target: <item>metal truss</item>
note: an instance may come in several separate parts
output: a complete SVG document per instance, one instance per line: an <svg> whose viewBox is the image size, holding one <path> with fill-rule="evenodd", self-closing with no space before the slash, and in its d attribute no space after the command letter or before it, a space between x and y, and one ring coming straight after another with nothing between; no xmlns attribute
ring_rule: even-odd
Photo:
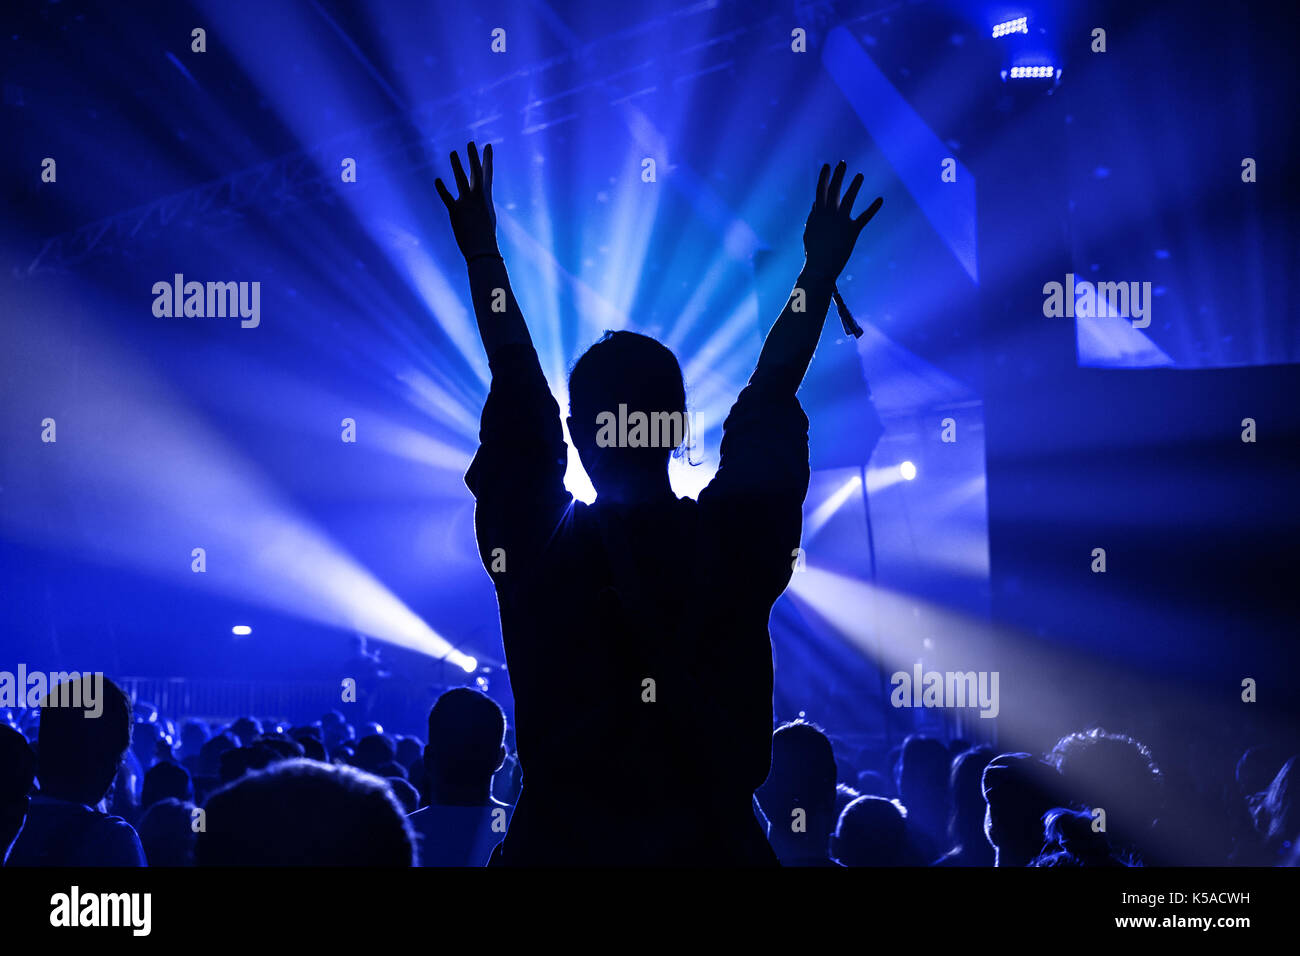
<svg viewBox="0 0 1300 956"><path fill-rule="evenodd" d="M340 157L361 155L382 159L389 171L414 171L430 166L434 143L455 143L483 128L499 129L513 118L499 111L484 116L483 102L525 102L513 117L516 133L529 136L578 117L567 101L580 94L598 94L613 108L703 75L733 68L737 45L744 43L750 56L757 42L774 50L788 45L790 25L806 25L811 33L833 19L848 23L866 21L902 5L900 1L857 4L818 2L797 4L797 10L745 22L753 10L742 0L704 0L584 44L569 34L567 51L511 72L489 84L468 88L302 150L121 212L47 239L27 267L16 270L22 276L67 269L95 255L126 254L142 239L154 239L178 225L219 229L239 225L254 210L269 217L285 207L312 201L333 201L338 195ZM680 29L680 22L699 15L741 24L665 54L629 64L625 56L628 42L644 34ZM598 77L537 99L526 96L540 78L576 64ZM734 7L735 16L718 15L722 6Z"/></svg>

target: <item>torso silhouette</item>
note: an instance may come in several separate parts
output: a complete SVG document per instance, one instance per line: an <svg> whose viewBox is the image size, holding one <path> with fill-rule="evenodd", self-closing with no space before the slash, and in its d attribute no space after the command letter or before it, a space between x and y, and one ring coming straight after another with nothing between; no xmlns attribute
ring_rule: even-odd
<svg viewBox="0 0 1300 956"><path fill-rule="evenodd" d="M636 505L575 502L562 486L567 457L558 409L530 346L510 346L492 358L493 384L483 413L480 449L465 479L477 498L476 531L481 556L496 585L506 657L515 698L517 743L524 785L498 860L506 864L774 864L774 857L752 810L752 793L766 777L770 765L773 671L767 616L791 576L808 478L807 420L792 390L757 378L742 393L725 424L718 474L696 500L666 497Z"/></svg>

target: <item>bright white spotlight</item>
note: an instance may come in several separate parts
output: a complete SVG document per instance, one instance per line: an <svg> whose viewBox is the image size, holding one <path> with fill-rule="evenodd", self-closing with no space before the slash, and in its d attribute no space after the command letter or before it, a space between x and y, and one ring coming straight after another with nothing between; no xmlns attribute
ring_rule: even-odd
<svg viewBox="0 0 1300 956"><path fill-rule="evenodd" d="M900 466L900 475L906 480L911 481L917 476L917 469L913 462L909 461L904 461Z"/></svg>
<svg viewBox="0 0 1300 956"><path fill-rule="evenodd" d="M247 625L234 625L231 630L232 634L238 636L246 636L252 634L252 628Z"/></svg>
<svg viewBox="0 0 1300 956"><path fill-rule="evenodd" d="M477 659L471 656L465 656L457 662L466 673L472 673L477 669L478 665Z"/></svg>
<svg viewBox="0 0 1300 956"><path fill-rule="evenodd" d="M54 475L32 469L20 479L31 488L53 481L103 503L98 539L109 543L101 555L119 566L166 574L178 548L157 546L174 540L178 527L210 554L219 553L228 571L184 576L194 585L233 596L242 608L257 605L333 628L347 627L386 642L464 666L458 652L369 571L324 533L258 468L186 410L186 404L133 353L80 326L75 333L90 365L78 365L80 375L94 387L76 386L72 377L42 384L67 390L78 387L88 413L86 439L80 455L66 458ZM20 509L0 509L0 535L9 538L15 531L42 541L50 536L45 526L29 519L15 526L10 515ZM118 417L147 426L135 434L148 437L148 444L122 446L111 423ZM149 448L166 446L173 455L166 470L147 467ZM463 458L449 453L442 463L459 469ZM57 307L62 297L51 300L50 314L76 311ZM18 339L16 354L24 354L25 339ZM18 481L7 474L6 492ZM56 533L75 538L56 524ZM100 462L90 473L85 463Z"/></svg>
<svg viewBox="0 0 1300 956"><path fill-rule="evenodd" d="M1027 33L1027 17L1021 17L1016 19L1000 23L995 25L992 30L992 36L995 38L1016 33Z"/></svg>

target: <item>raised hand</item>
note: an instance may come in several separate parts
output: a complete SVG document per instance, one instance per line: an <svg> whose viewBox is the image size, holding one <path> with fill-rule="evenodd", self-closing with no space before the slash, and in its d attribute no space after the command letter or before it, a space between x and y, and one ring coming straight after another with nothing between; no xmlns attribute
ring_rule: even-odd
<svg viewBox="0 0 1300 956"><path fill-rule="evenodd" d="M865 178L860 173L855 176L841 199L839 193L846 170L846 162L840 161L832 174L830 165L823 165L818 181L816 197L806 222L803 239L806 253L806 273L834 282L847 264L860 232L882 206L884 200L878 196L857 219L852 218L852 207Z"/></svg>
<svg viewBox="0 0 1300 956"><path fill-rule="evenodd" d="M457 152L450 153L450 160L459 196L453 198L441 178L435 179L435 188L447 208L456 241L466 260L483 255L499 255L496 239L496 215L491 194L493 170L493 156L491 143L485 146L481 164L475 142L466 144L470 175L468 179Z"/></svg>

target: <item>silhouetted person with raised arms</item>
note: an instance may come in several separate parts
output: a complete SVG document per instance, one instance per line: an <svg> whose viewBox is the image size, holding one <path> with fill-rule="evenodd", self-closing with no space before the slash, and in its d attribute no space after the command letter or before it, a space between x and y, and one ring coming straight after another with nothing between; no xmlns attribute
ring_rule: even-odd
<svg viewBox="0 0 1300 956"><path fill-rule="evenodd" d="M468 176L457 154L451 157L458 197L436 182L467 264L474 310L493 378L481 419L480 446L465 480L476 498L475 528L482 561L494 580L516 706L517 748L524 785L510 827L495 859L504 864L773 864L775 860L752 809L752 795L768 774L771 751L773 669L767 617L791 576L809 473L807 419L795 395L820 337L836 280L881 199L855 220L850 212L863 178L856 176L840 201L845 165L823 167L804 235L806 263L789 302L765 340L756 370L726 419L717 474L696 500L675 498L666 473L670 455L684 437L685 389L676 357L655 340L628 331L610 332L574 364L569 383L569 434L598 495L593 505L576 502L564 487L567 453L559 408L548 387L496 242L490 145L481 159L470 143ZM638 413L649 418L650 432L636 423Z"/></svg>

